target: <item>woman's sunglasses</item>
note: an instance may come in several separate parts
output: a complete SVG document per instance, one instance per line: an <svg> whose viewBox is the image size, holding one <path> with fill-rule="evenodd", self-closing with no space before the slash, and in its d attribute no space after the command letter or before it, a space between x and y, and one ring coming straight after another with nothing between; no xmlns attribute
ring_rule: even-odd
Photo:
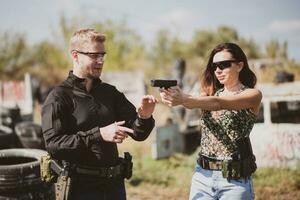
<svg viewBox="0 0 300 200"><path fill-rule="evenodd" d="M237 61L235 60L226 60L224 61L223 61L212 63L212 67L213 71L215 71L217 67L222 70L226 69L227 68L231 67L232 63Z"/></svg>

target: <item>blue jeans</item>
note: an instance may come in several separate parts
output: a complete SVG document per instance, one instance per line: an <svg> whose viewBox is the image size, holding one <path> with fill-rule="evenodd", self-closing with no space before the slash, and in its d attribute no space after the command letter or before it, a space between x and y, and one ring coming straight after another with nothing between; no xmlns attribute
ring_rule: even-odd
<svg viewBox="0 0 300 200"><path fill-rule="evenodd" d="M255 198L254 194L252 181L252 177L246 179L242 178L237 180L232 180L228 181L225 177L224 179L221 171L213 170L207 170L198 165L197 164L192 178L189 200L199 200L197 199L206 200L252 200Z"/></svg>

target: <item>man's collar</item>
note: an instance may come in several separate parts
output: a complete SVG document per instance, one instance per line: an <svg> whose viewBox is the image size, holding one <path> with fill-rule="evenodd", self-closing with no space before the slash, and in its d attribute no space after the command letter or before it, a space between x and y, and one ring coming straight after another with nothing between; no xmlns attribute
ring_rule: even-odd
<svg viewBox="0 0 300 200"><path fill-rule="evenodd" d="M69 73L68 78L73 85L75 85L75 86L80 88L86 90L86 79L84 78L80 78L75 75L74 74L72 70ZM98 84L102 84L100 83L102 82L100 78L95 78L97 79L93 79L92 86L93 87L97 86Z"/></svg>

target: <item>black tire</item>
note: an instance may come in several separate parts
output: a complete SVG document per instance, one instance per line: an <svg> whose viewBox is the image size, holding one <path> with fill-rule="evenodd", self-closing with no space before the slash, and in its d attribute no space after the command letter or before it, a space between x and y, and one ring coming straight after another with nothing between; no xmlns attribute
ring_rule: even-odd
<svg viewBox="0 0 300 200"><path fill-rule="evenodd" d="M13 135L13 130L10 128L5 126L1 126L0 124L0 149L3 149L10 148L13 142L14 134Z"/></svg>
<svg viewBox="0 0 300 200"><path fill-rule="evenodd" d="M0 150L0 197L4 194L12 194L16 195L16 194L24 192L29 193L33 191L42 191L49 190L49 185L45 184L40 178L40 162L41 156L45 155L48 153L42 150L36 149L7 149L5 150Z"/></svg>
<svg viewBox="0 0 300 200"><path fill-rule="evenodd" d="M19 140L24 148L30 148L41 149L45 149L44 141L42 133L42 129L40 125L33 123L34 122L24 121L26 122L21 122L15 125L15 132Z"/></svg>
<svg viewBox="0 0 300 200"><path fill-rule="evenodd" d="M10 108L1 106L0 109L0 115L2 123L2 124L11 128L14 129L15 124L23 120L22 119L20 112L20 108L18 107L12 107Z"/></svg>

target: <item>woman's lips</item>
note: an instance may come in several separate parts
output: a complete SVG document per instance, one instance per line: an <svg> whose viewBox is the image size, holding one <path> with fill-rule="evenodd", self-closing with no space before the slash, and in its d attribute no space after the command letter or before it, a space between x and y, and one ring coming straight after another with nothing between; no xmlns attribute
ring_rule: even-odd
<svg viewBox="0 0 300 200"><path fill-rule="evenodd" d="M221 80L225 78L224 76L217 76L217 79L220 80Z"/></svg>

